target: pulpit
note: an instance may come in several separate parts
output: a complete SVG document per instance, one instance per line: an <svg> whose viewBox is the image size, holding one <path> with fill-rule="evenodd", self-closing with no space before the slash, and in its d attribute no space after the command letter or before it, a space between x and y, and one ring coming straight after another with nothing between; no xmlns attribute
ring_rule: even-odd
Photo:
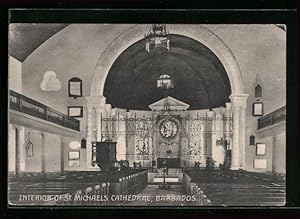
<svg viewBox="0 0 300 219"><path fill-rule="evenodd" d="M101 168L101 171L109 171L113 169L116 161L116 142L108 141L104 141L106 142L96 142L96 161L97 165Z"/></svg>

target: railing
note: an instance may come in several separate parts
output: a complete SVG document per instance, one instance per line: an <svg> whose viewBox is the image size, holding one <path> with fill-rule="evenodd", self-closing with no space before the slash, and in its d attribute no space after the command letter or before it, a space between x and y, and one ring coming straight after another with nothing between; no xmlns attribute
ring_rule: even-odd
<svg viewBox="0 0 300 219"><path fill-rule="evenodd" d="M284 106L280 108L258 119L258 129L261 129L275 124L286 120L286 106Z"/></svg>
<svg viewBox="0 0 300 219"><path fill-rule="evenodd" d="M80 130L80 121L68 116L61 113L41 103L31 99L25 96L14 91L10 90L9 95L9 97L10 109L25 113L30 115L53 123L78 131Z"/></svg>

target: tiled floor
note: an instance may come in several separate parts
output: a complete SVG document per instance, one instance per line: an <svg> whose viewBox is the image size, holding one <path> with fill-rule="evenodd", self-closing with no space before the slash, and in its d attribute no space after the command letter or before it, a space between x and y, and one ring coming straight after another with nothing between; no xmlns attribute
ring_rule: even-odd
<svg viewBox="0 0 300 219"><path fill-rule="evenodd" d="M139 195L140 200L137 200L124 203L123 205L128 206L178 206L182 206L189 205L187 200L185 199L191 199L185 195L184 196L182 185L171 185L171 189L166 190L164 189L160 189L158 185L149 185L137 195Z"/></svg>

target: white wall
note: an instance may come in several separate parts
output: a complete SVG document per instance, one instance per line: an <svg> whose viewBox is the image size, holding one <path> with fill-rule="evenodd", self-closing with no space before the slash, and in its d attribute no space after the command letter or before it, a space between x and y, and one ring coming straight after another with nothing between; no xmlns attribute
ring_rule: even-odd
<svg viewBox="0 0 300 219"><path fill-rule="evenodd" d="M8 77L8 85L9 89L13 90L19 93L22 93L22 63L13 57L11 56L9 56L9 63L8 68L9 72Z"/></svg>
<svg viewBox="0 0 300 219"><path fill-rule="evenodd" d="M286 171L286 157L284 156L282 156L286 154L286 133L284 132L273 137L273 170L280 173L285 173Z"/></svg>
<svg viewBox="0 0 300 219"><path fill-rule="evenodd" d="M61 138L60 136L48 133L46 134L45 135L45 143L46 163L46 171L49 172L57 172L61 170Z"/></svg>
<svg viewBox="0 0 300 219"><path fill-rule="evenodd" d="M67 97L68 93L67 81L74 76L83 79L83 96L89 95L90 85L97 61L106 49L120 33L133 26L129 24L124 25L116 24L105 25L103 24L72 24L62 30L53 36L33 52L23 63L23 90L25 94L62 112L67 113L67 106L72 105L85 105L85 101L84 97L75 99ZM230 49L236 58L240 68L244 82L245 92L249 94L248 103L247 119L249 119L246 126L250 126L247 135L253 131L253 126L256 130L256 118L252 118L252 104L254 100L254 85L258 74L263 84L263 99L266 114L286 104L286 89L285 85L286 79L285 73L286 69L286 33L274 25L203 25L207 28L214 32ZM40 83L44 73L49 70L56 71L57 77L62 82L62 89L59 91L45 92L40 89ZM81 124L82 134L85 135L85 119L81 119Z"/></svg>
<svg viewBox="0 0 300 219"><path fill-rule="evenodd" d="M46 157L45 162L46 166L45 168L46 172L56 172L61 171L61 163L62 165L61 156L61 147L62 143L61 139L62 137L58 135L47 133L43 133L44 134L45 142L45 155L46 153L45 159ZM42 171L42 132L38 131L39 130L30 129L26 128L25 133L25 142L28 142L28 138L30 135L30 141L32 142L33 146L33 156L31 157L25 157L26 165L26 171L31 172L40 172Z"/></svg>

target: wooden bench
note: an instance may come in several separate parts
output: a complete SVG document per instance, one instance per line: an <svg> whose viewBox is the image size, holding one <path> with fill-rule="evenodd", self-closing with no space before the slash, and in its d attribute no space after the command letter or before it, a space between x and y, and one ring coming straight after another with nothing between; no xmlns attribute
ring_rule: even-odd
<svg viewBox="0 0 300 219"><path fill-rule="evenodd" d="M184 187L187 193L197 196L198 205L233 206L281 206L285 204L285 180L283 175L275 175L242 171L186 171L184 177ZM209 200L209 202L205 202L205 200Z"/></svg>
<svg viewBox="0 0 300 219"><path fill-rule="evenodd" d="M109 205L110 195L115 194L135 194L144 188L147 183L147 171L139 170L131 170L126 172L108 173L103 173L87 171L77 172L73 171L61 173L37 174L24 173L17 176L9 175L8 194L10 204L15 205L93 205ZM63 198L57 201L32 200L34 201L20 199L20 195L24 195L24 197L31 195L39 196L40 195L45 195L60 196L65 195L72 196L72 200L65 202ZM75 201L74 200L75 195L84 196L85 201L79 199ZM94 197L98 200L100 196L106 197L107 201L96 201ZM87 199L88 196L92 197L91 200ZM116 189L115 183L119 184Z"/></svg>

